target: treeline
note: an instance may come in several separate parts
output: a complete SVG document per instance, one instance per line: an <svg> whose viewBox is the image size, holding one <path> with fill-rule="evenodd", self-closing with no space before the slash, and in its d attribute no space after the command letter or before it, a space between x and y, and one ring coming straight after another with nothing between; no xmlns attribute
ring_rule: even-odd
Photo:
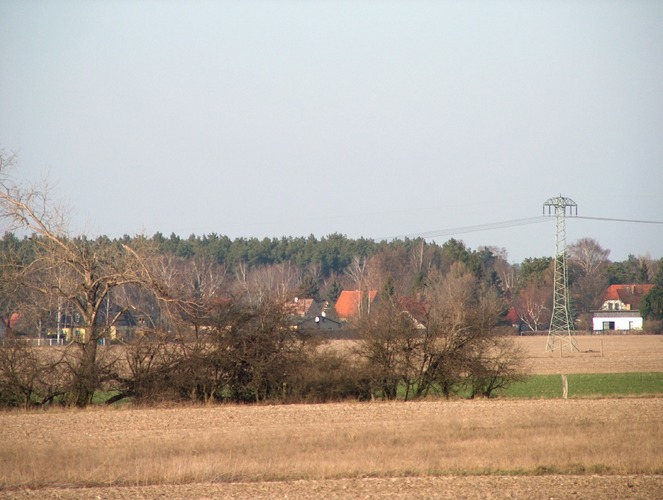
<svg viewBox="0 0 663 500"><path fill-rule="evenodd" d="M301 295L334 302L342 289L358 288L358 280L370 277L370 286L379 289L390 286L395 294L414 295L420 291L427 275L433 270L447 271L454 262L462 262L477 278L491 280L497 284L500 279L496 268L507 264L503 252L485 247L477 250L470 249L461 240L451 239L441 245L420 238L376 242L367 238L352 239L340 234L334 234L318 239L312 235L306 238L285 237L278 239L239 238L232 240L226 236L208 235L183 239L172 234L168 239L157 233L151 238L126 236L112 240L106 237L90 240L83 238L73 238L68 242L75 245L87 245L98 249L123 245L148 249L151 254L167 258L181 267L200 266L214 266L216 272L221 273L227 278L234 278L247 272L262 269L287 267L301 286ZM35 257L44 237L37 235L20 239L11 233L6 233L0 243L0 253L25 263Z"/></svg>
<svg viewBox="0 0 663 500"><path fill-rule="evenodd" d="M240 263L245 263L252 267L288 262L304 269L316 265L323 277L344 274L354 257L369 257L383 252L400 254L400 258L407 258L414 252L421 251L427 253L427 260L439 267L447 267L452 262L458 260L463 262L478 275L486 270L497 259L508 261L506 250L486 245L473 250L459 240L452 238L440 245L433 241L427 241L422 238L407 238L388 241L377 241L365 238L352 239L340 234L332 234L319 239L312 235L305 237L257 238L231 238L213 233L201 236L191 235L185 239L172 233L168 238L157 232L151 238L160 252L188 258L198 255L209 257L219 264L233 267ZM608 284L638 283L652 283L659 266L657 261L645 256L629 255L625 261L612 261L608 260L609 250L604 250L596 240L583 239L573 245L570 256L606 262L605 275ZM531 257L520 263L506 262L518 268L538 260L550 262L550 258ZM131 241L132 237L124 236L122 241Z"/></svg>
<svg viewBox="0 0 663 500"><path fill-rule="evenodd" d="M293 320L291 302L275 296L258 296L249 291L233 296L233 301L185 300L170 304L174 319L169 330L157 327L144 328L140 335L128 341L100 347L85 337L64 347L42 348L18 340L0 344L0 406L13 407L49 406L55 404L85 406L93 401L94 394L104 393L103 401L110 404L129 397L136 404L190 401L248 403L266 402L293 403L375 399L415 399L433 396L488 397L524 375L521 358L510 337L506 337L497 329L502 302L497 291L474 277L459 261L445 274L434 272L426 279L425 294L418 303L405 303L395 296L386 296L352 323L358 337L354 344L340 347L330 344L315 326L305 327ZM88 357L90 352L96 353L93 363ZM109 334L100 330L96 339Z"/></svg>
<svg viewBox="0 0 663 500"><path fill-rule="evenodd" d="M177 401L285 402L404 397L408 399L438 394L488 395L520 375L517 353L497 329L506 306L496 264L501 260L488 250L472 251L456 239L439 246L419 241L391 243L364 256L347 254L342 274L323 274L318 260L301 267L287 261L252 266L240 259L234 266L217 262L204 254L178 255L164 251L152 240L138 237L115 240L65 237L38 219L31 222L36 234L25 240L8 235L2 240L0 287L0 304L7 340L0 347L0 404L8 406L64 405L88 406L101 391L111 395L107 401L129 398L136 402ZM366 292L380 289L380 300L350 323L359 339L355 349L342 351L329 348L315 328L305 328L292 308L294 298L334 293L344 288ZM61 347L39 348L20 339L59 333L64 320L80 332ZM12 197L4 202L17 207L20 221L36 217ZM128 318L136 335L118 338L117 327ZM340 237L336 239L352 249L351 241ZM327 312L334 314L331 300Z"/></svg>
<svg viewBox="0 0 663 500"><path fill-rule="evenodd" d="M341 234L332 234L319 239L312 235L308 237L256 238L231 238L214 234L182 238L172 233L168 239L159 232L148 238L141 236L125 236L112 240L104 235L91 242L84 238L75 238L71 241L86 241L97 246L119 244L134 245L148 243L156 254L173 256L187 260L197 258L202 258L231 270L235 270L240 266L254 268L286 263L304 272L312 269L322 279L345 274L354 258L367 258L383 253L402 267L417 254L422 263L420 267L448 268L451 263L460 260L479 275L491 261L504 255L504 251L488 247L472 250L461 241L452 238L442 245L419 238L413 239L406 238L387 241L377 241L365 238L353 239ZM20 250L26 258L34 254L33 246L38 243L38 236L19 238L7 231L0 243L2 249Z"/></svg>
<svg viewBox="0 0 663 500"><path fill-rule="evenodd" d="M196 257L203 257L233 270L239 265L246 265L251 268L286 263L293 265L302 270L314 268L321 278L344 274L355 257L367 258L381 253L390 254L391 259L410 260L413 253L421 252L421 258L434 267L443 268L458 260L463 262L478 275L485 271L497 258L509 262L505 249L487 246L472 250L461 241L453 238L441 244L421 238L409 238L377 241L366 238L353 239L338 233L318 238L313 235L307 237L255 238L232 238L214 233L200 236L194 235L184 238L173 233L167 238L161 233L157 232L150 238L128 235L112 240L105 236L97 238L97 244L111 243L134 244L138 241L150 241L157 253L189 259ZM629 255L625 261L609 261L609 251L604 250L595 240L582 239L595 247L590 250L598 261L606 261L605 271L607 284L631 283L651 283L659 265L657 261L644 256ZM35 242L33 237L18 238L11 232L6 232L0 245L2 249L24 247L25 256L31 255L29 247ZM508 263L517 268L551 261L549 257L530 257L519 263ZM572 245L571 256L575 256Z"/></svg>
<svg viewBox="0 0 663 500"><path fill-rule="evenodd" d="M419 245L421 240L407 240L389 243L364 238L352 239L340 234L333 234L319 239L312 235L308 237L256 238L240 238L232 239L227 236L212 234L200 236L192 235L184 239L172 233L168 239L160 233L156 233L151 239L160 253L188 258L204 256L219 264L233 268L242 263L254 267L284 263L290 263L300 268L305 269L313 265L317 266L322 276L328 277L333 274L342 274L355 256L368 257L387 247L401 246L407 249ZM124 236L123 241L129 241L133 238Z"/></svg>
<svg viewBox="0 0 663 500"><path fill-rule="evenodd" d="M454 263L460 262L477 279L493 287L504 299L503 321L536 331L545 328L551 312L552 303L553 258L547 257L527 258L519 264L510 264L503 250L486 247L473 250L460 241L452 238L440 245L419 238L378 242L364 238L352 239L336 234L324 238L236 239L212 235L182 239L174 235L167 239L158 233L151 238L127 236L114 240L104 237L95 239L59 237L61 242L83 251L110 256L124 247L138 249L152 262L159 260L158 271L169 288L178 288L178 294L221 297L248 288L280 288L283 294L329 302L333 306L342 290L373 289L382 294L417 298L423 293L427 278L432 272L447 273ZM0 335L19 327L19 333L37 337L47 328L52 328L58 314L68 317L74 314L71 300L60 297L57 309L53 309L53 294L40 293L38 298L27 284L19 285L20 270L35 267L45 245L49 244L48 236L37 234L19 239L11 233L6 233L0 243ZM609 253L596 240L582 239L569 246L569 284L572 312L580 329L590 329L590 313L600 307L606 287L615 283L653 283L662 266L660 261L630 255L624 262L610 262ZM139 294L124 287L108 293L96 319L110 322L119 308L130 307L166 327L167 316L161 314L158 302L149 294ZM51 304L51 316L45 315L44 299ZM16 316L19 302L23 321L18 326ZM650 319L660 319L655 312Z"/></svg>

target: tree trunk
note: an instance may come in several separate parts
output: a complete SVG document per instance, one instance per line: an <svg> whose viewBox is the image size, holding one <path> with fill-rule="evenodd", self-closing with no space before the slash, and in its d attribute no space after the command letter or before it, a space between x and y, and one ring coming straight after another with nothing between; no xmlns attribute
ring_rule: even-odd
<svg viewBox="0 0 663 500"><path fill-rule="evenodd" d="M78 407L84 407L91 404L94 394L98 384L97 361L97 339L92 330L89 338L86 338L85 342L81 344L81 355L79 364L77 368L74 396L74 404Z"/></svg>

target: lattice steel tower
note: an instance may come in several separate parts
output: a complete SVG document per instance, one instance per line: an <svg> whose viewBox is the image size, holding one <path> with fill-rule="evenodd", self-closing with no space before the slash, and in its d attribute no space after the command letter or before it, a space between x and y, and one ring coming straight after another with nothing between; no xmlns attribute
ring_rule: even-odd
<svg viewBox="0 0 663 500"><path fill-rule="evenodd" d="M574 334L574 327L571 319L570 304L568 292L568 277L566 247L566 228L565 219L567 215L572 216L577 215L577 205L572 199L560 196L546 200L543 206L543 215L556 215L556 249L554 265L553 307L547 342L546 351L553 351L558 348L562 351L565 346L571 351L578 350Z"/></svg>

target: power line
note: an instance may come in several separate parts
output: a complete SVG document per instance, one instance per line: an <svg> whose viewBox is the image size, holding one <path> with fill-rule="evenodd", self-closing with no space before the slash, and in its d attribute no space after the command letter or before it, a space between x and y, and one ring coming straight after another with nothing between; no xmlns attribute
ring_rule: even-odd
<svg viewBox="0 0 663 500"><path fill-rule="evenodd" d="M461 226L452 228L436 230L425 232L406 234L383 239L415 238L420 237L426 239L441 236L447 236L466 233L485 231L531 224L546 222L550 221L550 218L542 216L524 218L492 223L468 226Z"/></svg>
<svg viewBox="0 0 663 500"><path fill-rule="evenodd" d="M493 230L546 222L552 220L548 217L540 216L523 218L484 224L466 226L462 226L416 233L404 234L387 238L379 238L389 240L407 238L422 238L427 239L442 236L450 236L460 234ZM582 216L572 216L573 219L580 219L613 222L651 224L663 224L663 221L642 220L613 218Z"/></svg>
<svg viewBox="0 0 663 500"><path fill-rule="evenodd" d="M582 219L604 221L618 222L631 223L654 224L663 224L663 221L639 220L628 219L610 218L597 217L583 216L573 216L577 219Z"/></svg>

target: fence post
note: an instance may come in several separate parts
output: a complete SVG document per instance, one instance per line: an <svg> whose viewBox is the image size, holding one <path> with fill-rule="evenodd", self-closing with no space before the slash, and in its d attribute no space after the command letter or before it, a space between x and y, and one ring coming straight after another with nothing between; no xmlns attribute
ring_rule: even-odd
<svg viewBox="0 0 663 500"><path fill-rule="evenodd" d="M561 375L562 379L562 385L563 399L568 399L568 380L567 375L563 374Z"/></svg>

